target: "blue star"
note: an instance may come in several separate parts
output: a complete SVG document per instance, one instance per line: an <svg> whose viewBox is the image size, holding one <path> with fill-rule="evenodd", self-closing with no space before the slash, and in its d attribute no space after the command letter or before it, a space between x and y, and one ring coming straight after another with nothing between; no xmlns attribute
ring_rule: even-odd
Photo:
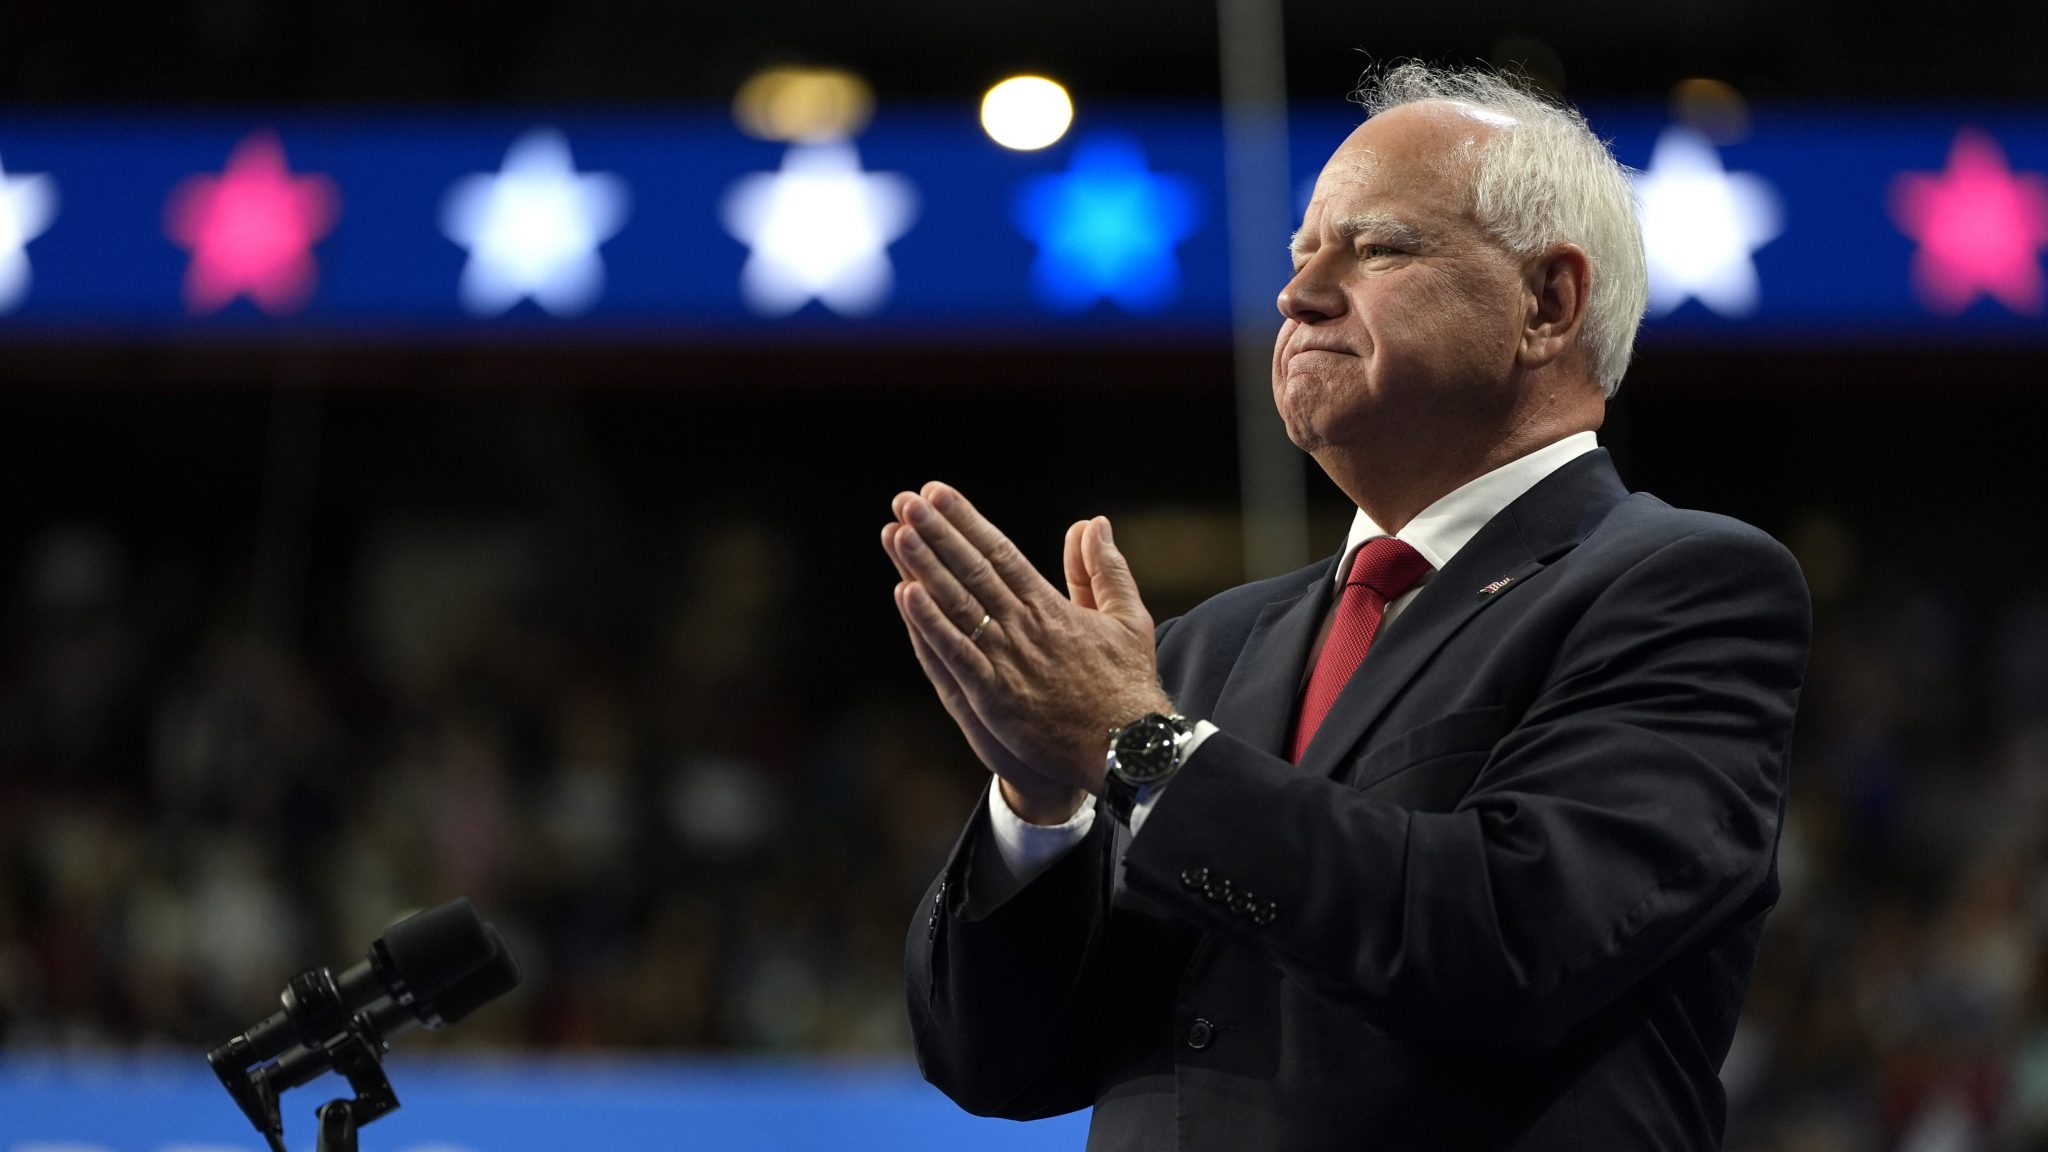
<svg viewBox="0 0 2048 1152"><path fill-rule="evenodd" d="M1051 308L1078 312L1105 298L1130 311L1155 311L1167 305L1178 292L1181 274L1173 249L1193 232L1199 219L1196 194L1190 180L1149 172L1141 146L1126 137L1103 135L1077 143L1067 173L1034 177L1025 183L1015 203L1015 225L1040 246L1033 269L1036 292Z"/></svg>

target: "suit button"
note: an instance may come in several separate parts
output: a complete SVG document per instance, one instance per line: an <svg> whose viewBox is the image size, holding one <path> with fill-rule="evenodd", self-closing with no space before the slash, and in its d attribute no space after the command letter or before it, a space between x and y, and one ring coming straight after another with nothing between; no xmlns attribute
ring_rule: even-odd
<svg viewBox="0 0 2048 1152"><path fill-rule="evenodd" d="M1209 880L1209 870L1205 867L1184 869L1180 876L1180 881L1184 887L1191 889L1201 889Z"/></svg>
<svg viewBox="0 0 2048 1152"><path fill-rule="evenodd" d="M1244 915L1249 913L1259 906L1257 901L1248 890L1240 890L1230 897L1228 906L1233 913Z"/></svg>
<svg viewBox="0 0 2048 1152"><path fill-rule="evenodd" d="M1277 917L1277 905L1271 901L1267 901L1252 914L1252 919L1255 924L1261 926L1271 925Z"/></svg>
<svg viewBox="0 0 2048 1152"><path fill-rule="evenodd" d="M1192 1024L1187 1035L1186 1042L1190 1048L1198 1050L1206 1049L1214 1040L1214 1027L1208 1020L1198 1018Z"/></svg>
<svg viewBox="0 0 2048 1152"><path fill-rule="evenodd" d="M1230 880L1223 878L1216 878L1210 880L1204 887L1203 892L1206 897L1213 901L1227 901L1231 895L1233 886Z"/></svg>

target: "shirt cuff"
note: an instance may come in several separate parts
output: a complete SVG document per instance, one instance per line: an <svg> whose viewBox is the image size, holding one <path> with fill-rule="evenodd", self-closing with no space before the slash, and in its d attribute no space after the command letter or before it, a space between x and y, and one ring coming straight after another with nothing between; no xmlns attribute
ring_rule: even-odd
<svg viewBox="0 0 2048 1152"><path fill-rule="evenodd" d="M1139 789L1133 800L1130 825L1134 837L1140 830L1161 796L1172 781L1171 776L1165 781ZM1182 753L1183 767L1203 742L1219 728L1205 720L1196 720L1194 731Z"/></svg>
<svg viewBox="0 0 2048 1152"><path fill-rule="evenodd" d="M1087 795L1075 813L1062 824L1049 826L1033 824L1018 816L1003 798L999 781L992 780L989 789L989 818L997 853L1006 874L1002 879L984 878L978 896L992 905L1013 894L1086 837L1092 826L1096 813L1096 797Z"/></svg>

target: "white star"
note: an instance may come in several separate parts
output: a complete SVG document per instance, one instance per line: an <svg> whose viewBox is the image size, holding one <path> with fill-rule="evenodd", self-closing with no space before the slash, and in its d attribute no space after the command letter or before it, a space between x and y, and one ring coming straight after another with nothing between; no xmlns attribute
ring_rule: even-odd
<svg viewBox="0 0 2048 1152"><path fill-rule="evenodd" d="M542 128L527 133L510 146L499 172L471 174L454 184L443 203L443 233L470 251L459 284L459 300L472 314L499 315L527 296L552 315L579 313L594 304L604 287L604 267L596 249L624 226L629 198L624 181L609 173L577 173L566 141L559 131Z"/></svg>
<svg viewBox="0 0 2048 1152"><path fill-rule="evenodd" d="M1672 127L1659 136L1648 170L1635 177L1649 274L1649 313L1666 314L1693 297L1721 316L1741 316L1755 310L1761 286L1751 254L1783 231L1779 198L1766 180L1752 173L1726 172L1712 143L1688 128Z"/></svg>
<svg viewBox="0 0 2048 1152"><path fill-rule="evenodd" d="M25 297L31 281L31 269L24 247L49 227L57 211L56 183L46 174L8 175L0 165L0 312L10 311Z"/></svg>
<svg viewBox="0 0 2048 1152"><path fill-rule="evenodd" d="M756 312L772 316L789 315L814 298L842 315L866 314L882 306L894 279L886 246L907 232L917 213L917 193L908 180L898 174L862 172L857 150L848 142L791 145L778 172L752 172L731 186L722 207L726 230L751 248L741 276L742 295Z"/></svg>

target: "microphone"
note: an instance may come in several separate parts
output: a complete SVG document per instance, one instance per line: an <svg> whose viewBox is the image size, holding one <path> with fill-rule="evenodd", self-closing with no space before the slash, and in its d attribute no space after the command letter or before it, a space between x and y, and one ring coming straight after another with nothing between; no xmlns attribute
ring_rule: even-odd
<svg viewBox="0 0 2048 1152"><path fill-rule="evenodd" d="M458 1022L483 1005L506 994L520 983L523 972L494 925L485 923L483 931L493 952L488 961L444 990L432 1000L406 1002L387 996L356 1013L346 1033L351 1039L359 1035L380 1053L388 1051L393 1040L418 1029L438 1030ZM254 1073L272 1092L279 1093L305 1085L335 1065L335 1053L328 1043L301 1046Z"/></svg>
<svg viewBox="0 0 2048 1152"><path fill-rule="evenodd" d="M420 912L393 925L371 945L366 958L336 974L328 967L312 968L292 978L281 995L282 1009L209 1053L208 1062L224 1077L277 1057L296 1046L317 1048L349 1029L353 1015L370 1004L386 1000L408 1008L439 996L505 952L466 897Z"/></svg>

